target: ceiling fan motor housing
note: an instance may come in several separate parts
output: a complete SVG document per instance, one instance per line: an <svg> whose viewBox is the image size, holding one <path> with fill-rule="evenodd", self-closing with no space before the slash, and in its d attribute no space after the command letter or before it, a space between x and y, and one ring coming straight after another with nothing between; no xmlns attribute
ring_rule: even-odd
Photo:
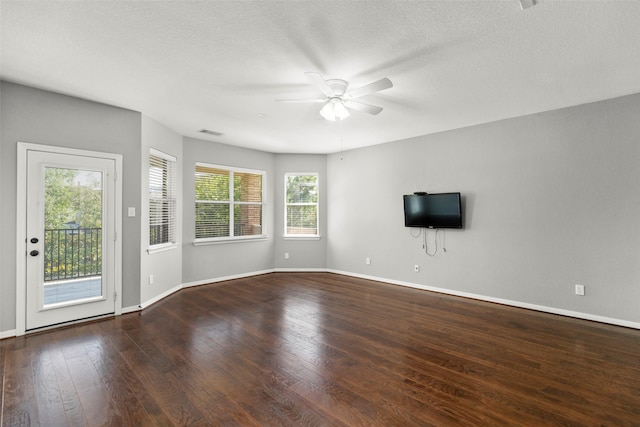
<svg viewBox="0 0 640 427"><path fill-rule="evenodd" d="M329 87L333 92L334 97L342 97L346 93L348 86L348 82L344 80L340 79L329 79L325 81Z"/></svg>

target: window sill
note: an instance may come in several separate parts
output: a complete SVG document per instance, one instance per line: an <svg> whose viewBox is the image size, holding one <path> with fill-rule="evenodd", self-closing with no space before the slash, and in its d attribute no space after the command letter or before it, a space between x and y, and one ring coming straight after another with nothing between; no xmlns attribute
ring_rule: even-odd
<svg viewBox="0 0 640 427"><path fill-rule="evenodd" d="M175 249L179 246L178 245L174 243L170 243L172 244L166 244L154 246L147 249L148 254L152 254L160 252L162 252Z"/></svg>
<svg viewBox="0 0 640 427"><path fill-rule="evenodd" d="M258 236L252 236L234 237L211 239L202 239L193 241L193 246L213 245L220 244L237 243L241 243L257 241L263 241L268 240L268 235L260 235Z"/></svg>
<svg viewBox="0 0 640 427"><path fill-rule="evenodd" d="M302 235L298 236L292 235L284 235L282 240L297 240L299 241L306 240L310 241L315 240L320 240L322 236L318 235Z"/></svg>

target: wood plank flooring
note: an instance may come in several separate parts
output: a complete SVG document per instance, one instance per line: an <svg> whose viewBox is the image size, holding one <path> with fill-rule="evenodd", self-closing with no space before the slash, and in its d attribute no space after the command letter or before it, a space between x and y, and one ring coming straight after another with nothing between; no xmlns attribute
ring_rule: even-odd
<svg viewBox="0 0 640 427"><path fill-rule="evenodd" d="M2 369L2 426L537 426L640 426L640 331L326 273L276 273L182 290L142 312L0 342L0 365Z"/></svg>

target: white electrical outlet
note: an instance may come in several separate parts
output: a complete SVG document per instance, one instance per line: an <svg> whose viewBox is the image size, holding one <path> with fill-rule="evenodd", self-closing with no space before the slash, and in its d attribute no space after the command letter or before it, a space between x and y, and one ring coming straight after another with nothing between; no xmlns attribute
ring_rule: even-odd
<svg viewBox="0 0 640 427"><path fill-rule="evenodd" d="M289 253L284 253L284 257L285 259L289 259Z"/></svg>
<svg viewBox="0 0 640 427"><path fill-rule="evenodd" d="M419 265L415 264L417 265L414 265L414 272L419 272L420 270L420 269Z"/></svg>
<svg viewBox="0 0 640 427"><path fill-rule="evenodd" d="M149 283L151 286L154 282L154 277L153 275L149 275Z"/></svg>
<svg viewBox="0 0 640 427"><path fill-rule="evenodd" d="M366 265L370 265L371 263L371 258L367 257L366 256L365 261Z"/></svg>
<svg viewBox="0 0 640 427"><path fill-rule="evenodd" d="M585 294L585 287L584 285L576 284L575 287L575 294L577 295L584 296Z"/></svg>

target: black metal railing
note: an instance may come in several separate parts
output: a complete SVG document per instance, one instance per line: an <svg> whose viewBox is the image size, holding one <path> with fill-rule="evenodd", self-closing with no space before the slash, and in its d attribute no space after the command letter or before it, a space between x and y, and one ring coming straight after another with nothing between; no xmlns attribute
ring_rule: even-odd
<svg viewBox="0 0 640 427"><path fill-rule="evenodd" d="M45 248L44 253L45 261L44 282L58 280L71 279L95 276L100 276L102 272L102 228L79 228L77 229L45 229Z"/></svg>

